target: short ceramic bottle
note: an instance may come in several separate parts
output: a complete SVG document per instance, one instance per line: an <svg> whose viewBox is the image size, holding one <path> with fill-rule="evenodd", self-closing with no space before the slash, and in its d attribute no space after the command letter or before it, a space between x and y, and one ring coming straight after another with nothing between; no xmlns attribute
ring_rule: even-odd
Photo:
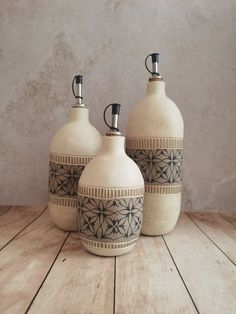
<svg viewBox="0 0 236 314"><path fill-rule="evenodd" d="M145 61L146 68L152 74L147 85L147 94L134 108L131 112L128 122L127 131L126 152L138 165L144 177L145 185L144 218L142 233L146 235L160 235L168 233L173 229L177 221L179 215L181 203L182 159L184 125L181 114L175 103L166 96L165 89L165 83L158 72L159 54L154 53L148 56ZM149 56L152 58L152 72L147 68L147 60Z"/></svg>
<svg viewBox="0 0 236 314"><path fill-rule="evenodd" d="M71 231L77 231L77 226L78 213L77 206L77 199L78 181L86 164L94 157L101 145L101 136L97 130L89 123L89 110L82 100L82 83L83 77L79 75L76 75L72 83L72 89L76 99L76 103L71 110L69 120L67 124L60 128L53 138L50 148L49 184L49 194L48 207L53 221L60 229ZM73 89L76 82L76 93Z"/></svg>
<svg viewBox="0 0 236 314"><path fill-rule="evenodd" d="M138 167L133 160L126 155L124 145L125 139L118 130L117 125L120 108L120 104L111 104L104 110L104 119L107 125L105 114L108 107L112 105L112 124L109 131L103 136L101 148L94 159L87 165L80 179L78 192L79 198L79 212L78 227L82 244L87 250L95 254L105 256L115 256L127 253L133 248L140 234L143 214L143 205L144 183L142 175Z"/></svg>

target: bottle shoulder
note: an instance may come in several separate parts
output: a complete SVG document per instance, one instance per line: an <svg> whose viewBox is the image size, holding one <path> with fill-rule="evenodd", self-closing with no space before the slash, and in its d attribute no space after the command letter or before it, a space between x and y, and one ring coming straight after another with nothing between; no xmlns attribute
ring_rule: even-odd
<svg viewBox="0 0 236 314"><path fill-rule="evenodd" d="M129 116L127 128L127 137L135 137L137 136L142 137L182 137L184 129L183 119L180 111L176 104L172 100L167 97L159 97L155 95L148 95L135 105L131 111Z"/></svg>
<svg viewBox="0 0 236 314"><path fill-rule="evenodd" d="M93 126L89 123L84 123L68 122L58 130L51 141L50 150L52 152L64 154L79 154L86 155L93 154L97 151L101 144L101 136L98 130Z"/></svg>
<svg viewBox="0 0 236 314"><path fill-rule="evenodd" d="M124 153L120 154L98 153L96 157L87 165L80 179L80 184L82 185L103 187L112 188L112 187L117 188L130 187L143 186L144 184L143 178L141 173L138 167L135 162ZM96 173L96 176L93 174Z"/></svg>

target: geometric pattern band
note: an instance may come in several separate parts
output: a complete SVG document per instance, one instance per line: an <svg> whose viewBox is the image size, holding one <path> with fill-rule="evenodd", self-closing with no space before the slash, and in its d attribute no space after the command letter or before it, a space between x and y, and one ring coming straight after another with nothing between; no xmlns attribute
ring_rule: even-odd
<svg viewBox="0 0 236 314"><path fill-rule="evenodd" d="M76 207L76 201L78 189L78 182L86 164L94 157L92 156L86 156L64 155L53 153L50 154L49 169L49 191L51 202L60 206Z"/></svg>
<svg viewBox="0 0 236 314"><path fill-rule="evenodd" d="M145 193L162 194L175 194L181 192L182 176L183 148L183 138L127 138L126 143L126 154L133 159L139 167L144 178L145 186Z"/></svg>
<svg viewBox="0 0 236 314"><path fill-rule="evenodd" d="M78 182L83 171L85 166L83 165L75 165L63 164L52 161L50 161L49 164L49 193L59 197L77 197Z"/></svg>
<svg viewBox="0 0 236 314"><path fill-rule="evenodd" d="M140 169L144 178L145 184L162 185L168 186L169 185L180 185L182 180L182 161L183 157L182 153L182 149L131 149L127 148L126 151L129 156L136 162Z"/></svg>
<svg viewBox="0 0 236 314"><path fill-rule="evenodd" d="M143 219L143 196L139 197L122 198L109 200L99 199L79 195L78 202L79 213L78 224L78 229L81 237L88 240L92 240L104 243L125 243L137 239L140 233Z"/></svg>

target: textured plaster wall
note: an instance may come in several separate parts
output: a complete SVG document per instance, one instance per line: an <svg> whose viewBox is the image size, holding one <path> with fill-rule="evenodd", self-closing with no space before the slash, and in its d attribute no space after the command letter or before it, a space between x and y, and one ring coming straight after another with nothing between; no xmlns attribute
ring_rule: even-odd
<svg viewBox="0 0 236 314"><path fill-rule="evenodd" d="M167 93L178 105L184 117L185 129L184 189L182 207L189 210L236 210L236 145L235 141L236 127L236 76L236 0L225 0L90 0L0 0L0 188L1 204L33 204L46 203L47 193L48 152L50 140L57 129L65 122L73 100L71 92L71 80L74 74L79 72L85 76L84 96L91 111L91 120L102 133L105 129L102 119L102 112L105 106L113 101L122 103L121 128L125 134L128 111L145 94L148 75L144 67L144 57L152 51L160 51L161 57L160 70L166 82Z"/></svg>

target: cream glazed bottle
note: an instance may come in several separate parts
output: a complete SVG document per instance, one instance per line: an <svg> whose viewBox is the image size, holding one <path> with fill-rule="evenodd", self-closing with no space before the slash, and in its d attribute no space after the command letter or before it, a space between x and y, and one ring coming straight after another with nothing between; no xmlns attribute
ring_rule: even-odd
<svg viewBox="0 0 236 314"><path fill-rule="evenodd" d="M129 252L135 245L140 234L143 215L143 205L144 181L141 173L138 167L133 160L126 155L124 145L125 138L121 134L117 126L120 108L120 104L112 104L107 106L104 112L104 120L110 129L103 138L101 148L94 159L87 165L79 181L79 187L78 191L79 199L79 212L78 227L82 244L87 250L95 254L103 256L118 256ZM112 105L112 126L108 125L105 118L106 110Z"/></svg>
<svg viewBox="0 0 236 314"><path fill-rule="evenodd" d="M78 181L83 171L85 166L96 154L101 144L101 137L99 133L89 122L89 111L87 107L83 102L82 93L83 76L78 75L74 77L72 84L72 90L76 99L76 103L71 110L68 123L61 127L55 135L51 143L50 150L49 181L49 189L48 206L53 222L61 229L69 231L77 231L77 226L78 213L77 206L77 199ZM76 92L73 90L76 84Z"/></svg>
<svg viewBox="0 0 236 314"><path fill-rule="evenodd" d="M158 72L159 54L154 53L148 56L145 61L146 68L152 75L147 84L147 94L134 108L131 112L128 122L127 131L126 152L138 165L143 175L145 183L144 217L142 233L146 235L160 235L168 233L173 229L176 223L180 212L181 202L181 193L183 146L183 137L184 129L183 120L180 112L175 103L166 96L165 89L165 83ZM147 60L149 56L152 58L152 72L147 68Z"/></svg>

